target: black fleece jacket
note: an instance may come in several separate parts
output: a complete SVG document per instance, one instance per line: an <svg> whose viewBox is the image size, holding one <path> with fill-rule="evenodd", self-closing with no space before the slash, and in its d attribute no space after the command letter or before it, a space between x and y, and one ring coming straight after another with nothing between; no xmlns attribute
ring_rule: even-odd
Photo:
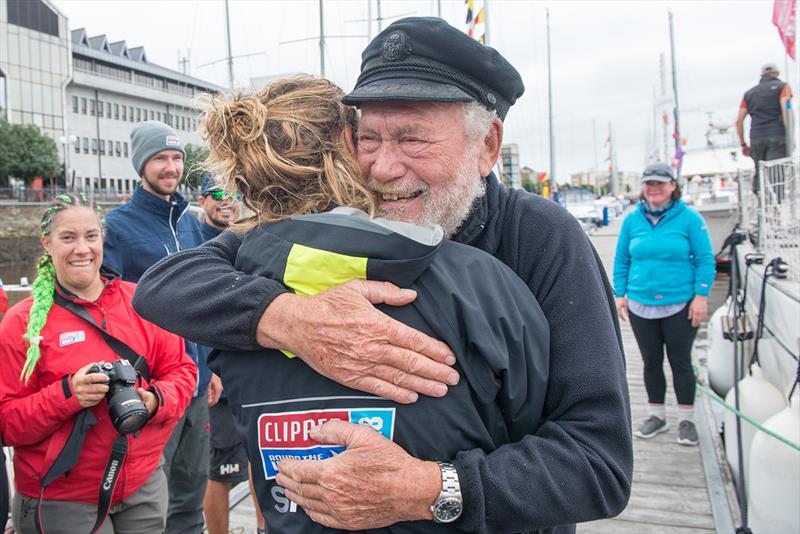
<svg viewBox="0 0 800 534"><path fill-rule="evenodd" d="M598 255L575 219L556 203L520 190L507 190L491 174L487 179L487 194L479 200L454 240L482 249L509 266L528 286L546 316L550 331L549 377L541 423L536 432L486 455L472 450L457 455L465 509L458 526L465 532L497 533L536 528L549 533L575 532L575 523L618 515L629 499L633 468L630 410L619 327L614 309L613 293ZM164 328L198 342L227 350L257 350L256 327L269 302L287 289L277 282L236 271L233 266L241 239L228 231L201 247L168 256L145 273L139 283L133 303L137 312Z"/></svg>

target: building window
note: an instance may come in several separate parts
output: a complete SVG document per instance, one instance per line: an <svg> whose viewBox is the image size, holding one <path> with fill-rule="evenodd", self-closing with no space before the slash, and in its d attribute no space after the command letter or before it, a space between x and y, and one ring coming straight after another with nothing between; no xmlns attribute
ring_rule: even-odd
<svg viewBox="0 0 800 534"><path fill-rule="evenodd" d="M82 144L83 148L83 152L84 154L88 154L89 152L89 142L87 137L83 137L83 141Z"/></svg>
<svg viewBox="0 0 800 534"><path fill-rule="evenodd" d="M96 103L94 99L90 99L92 100L89 100L89 113L91 116L95 116L95 105Z"/></svg>
<svg viewBox="0 0 800 534"><path fill-rule="evenodd" d="M140 108L136 108L136 122L140 122L141 120L141 110Z"/></svg>
<svg viewBox="0 0 800 534"><path fill-rule="evenodd" d="M119 104L114 103L114 118L115 120L119 120L120 116L119 111Z"/></svg>
<svg viewBox="0 0 800 534"><path fill-rule="evenodd" d="M93 155L97 155L98 151L98 140L95 138L93 138L91 143L92 153Z"/></svg>
<svg viewBox="0 0 800 534"><path fill-rule="evenodd" d="M97 102L98 110L98 115L99 117L103 117L104 115L104 104L102 101L98 100Z"/></svg>
<svg viewBox="0 0 800 534"><path fill-rule="evenodd" d="M150 120L154 120L155 116L154 111L152 110L149 111L149 116Z"/></svg>
<svg viewBox="0 0 800 534"><path fill-rule="evenodd" d="M87 115L87 99L82 97L81 100L81 114Z"/></svg>
<svg viewBox="0 0 800 534"><path fill-rule="evenodd" d="M111 104L110 102L106 102L106 116L109 118L111 118L112 114L111 116L112 111Z"/></svg>
<svg viewBox="0 0 800 534"><path fill-rule="evenodd" d="M130 122L134 122L134 108L131 106L129 106L129 112Z"/></svg>
<svg viewBox="0 0 800 534"><path fill-rule="evenodd" d="M128 144L127 142L123 142L123 156L126 158L128 158Z"/></svg>
<svg viewBox="0 0 800 534"><path fill-rule="evenodd" d="M115 144L115 154L117 157L121 157L122 156L121 143L118 141L116 141Z"/></svg>
<svg viewBox="0 0 800 534"><path fill-rule="evenodd" d="M156 120L161 121L161 112L159 111L157 112L156 113Z"/></svg>
<svg viewBox="0 0 800 534"><path fill-rule="evenodd" d="M74 144L74 151L76 154L80 154L80 138L77 138Z"/></svg>
<svg viewBox="0 0 800 534"><path fill-rule="evenodd" d="M127 106L123 105L121 110L122 112L122 121L127 121Z"/></svg>
<svg viewBox="0 0 800 534"><path fill-rule="evenodd" d="M108 154L110 157L114 155L113 145L113 141L109 140L107 141L108 147Z"/></svg>
<svg viewBox="0 0 800 534"><path fill-rule="evenodd" d="M172 126L172 115L168 113L165 113L165 123L169 125L170 126Z"/></svg>
<svg viewBox="0 0 800 534"><path fill-rule="evenodd" d="M79 100L77 96L72 96L72 103L73 113L78 113L79 111Z"/></svg>
<svg viewBox="0 0 800 534"><path fill-rule="evenodd" d="M8 21L12 24L54 36L59 37L58 15L40 0L31 0L25 1L13 0L7 3L7 10Z"/></svg>

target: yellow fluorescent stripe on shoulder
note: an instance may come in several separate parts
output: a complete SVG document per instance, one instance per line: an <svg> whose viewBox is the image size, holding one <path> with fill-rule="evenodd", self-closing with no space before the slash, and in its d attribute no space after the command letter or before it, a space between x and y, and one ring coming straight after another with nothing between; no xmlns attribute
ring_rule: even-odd
<svg viewBox="0 0 800 534"><path fill-rule="evenodd" d="M304 295L315 294L353 279L366 279L367 258L350 256L294 244L288 256L284 276L284 284L293 289L297 294Z"/></svg>
<svg viewBox="0 0 800 534"><path fill-rule="evenodd" d="M283 279L285 285L293 289L297 294L304 295L315 294L353 279L366 279L367 258L350 256L294 244L288 255ZM289 351L281 350L288 358L296 357Z"/></svg>

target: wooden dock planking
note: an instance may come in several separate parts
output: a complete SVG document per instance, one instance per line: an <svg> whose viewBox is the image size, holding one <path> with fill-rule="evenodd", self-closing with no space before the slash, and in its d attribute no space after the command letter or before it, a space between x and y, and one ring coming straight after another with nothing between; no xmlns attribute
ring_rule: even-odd
<svg viewBox="0 0 800 534"><path fill-rule="evenodd" d="M697 534L715 532L715 525L699 447L688 447L677 444L677 408L670 369L665 357L665 371L667 378L667 416L670 427L669 431L648 440L634 438L634 476L631 498L625 510L616 518L591 522L578 525L579 534L642 533ZM647 417L647 396L643 381L641 356L629 323L621 322L622 336L626 354L627 372L632 414L632 423L634 428ZM611 280L618 232L621 220L617 220L591 237ZM714 294L710 303L711 310L719 296Z"/></svg>

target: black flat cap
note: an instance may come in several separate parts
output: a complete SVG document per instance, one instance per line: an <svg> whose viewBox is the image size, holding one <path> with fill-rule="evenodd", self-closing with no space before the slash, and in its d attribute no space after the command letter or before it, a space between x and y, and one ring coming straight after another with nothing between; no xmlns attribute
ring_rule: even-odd
<svg viewBox="0 0 800 534"><path fill-rule="evenodd" d="M407 17L394 22L373 39L362 54L361 73L353 90L342 99L347 105L358 105L364 102L394 100L414 101L463 102L475 101L495 112L503 120L509 109L524 92L524 85L518 72L498 51L482 44L450 25L442 19L433 17Z"/></svg>

